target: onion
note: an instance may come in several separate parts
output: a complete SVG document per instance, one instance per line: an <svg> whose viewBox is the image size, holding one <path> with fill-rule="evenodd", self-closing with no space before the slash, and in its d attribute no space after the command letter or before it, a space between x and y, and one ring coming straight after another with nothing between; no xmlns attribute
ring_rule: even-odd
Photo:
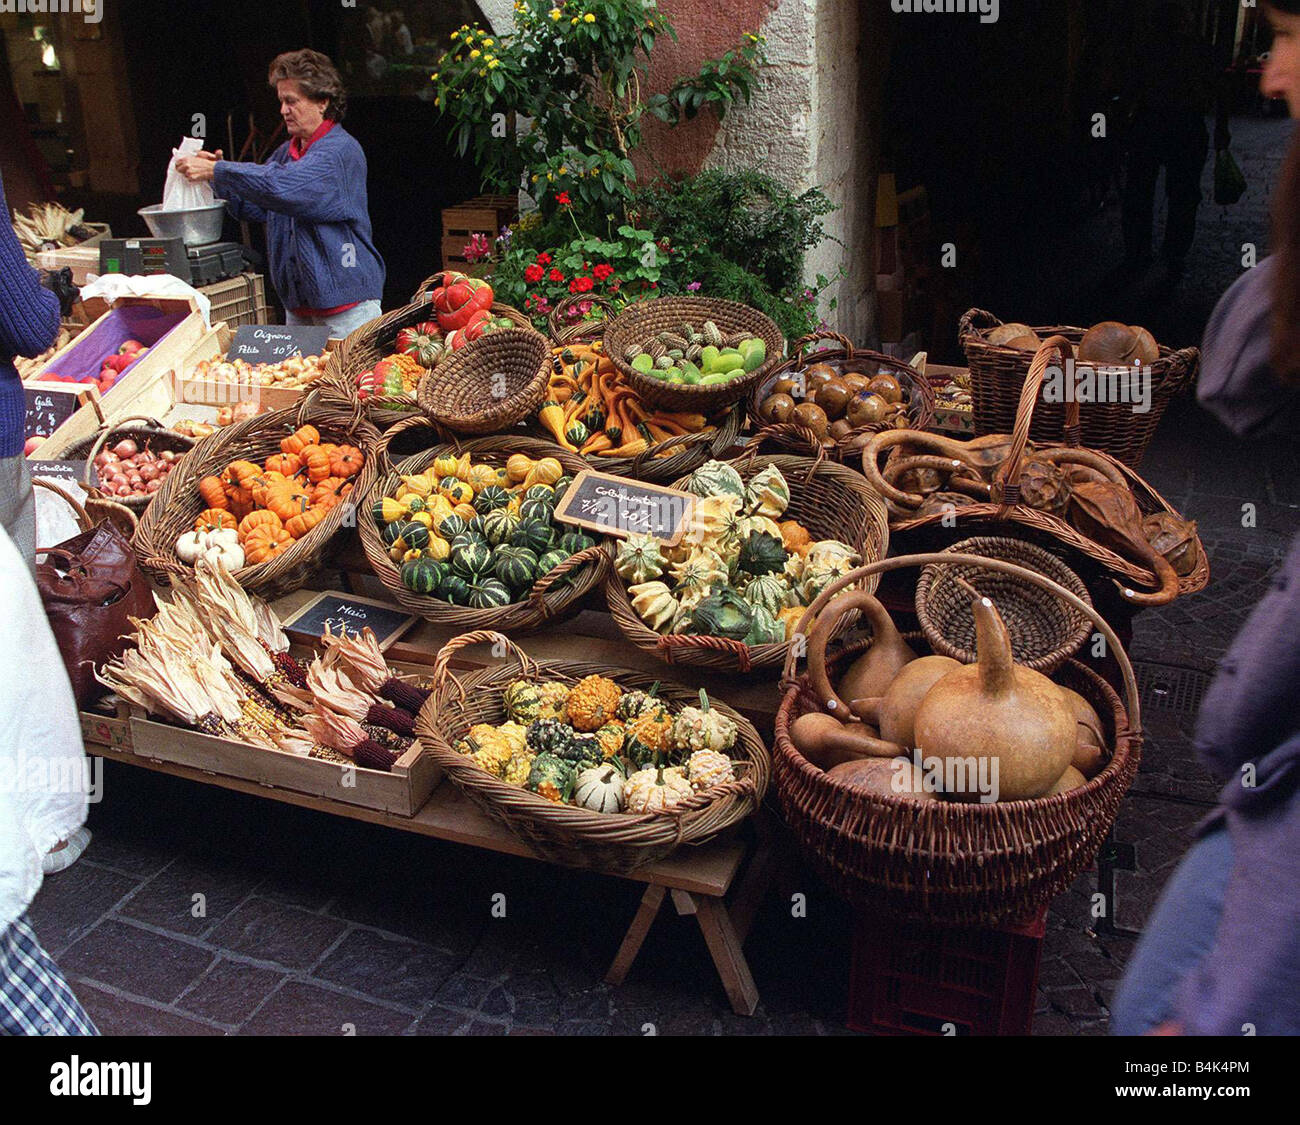
<svg viewBox="0 0 1300 1125"><path fill-rule="evenodd" d="M158 479L159 474L159 470L156 464L152 462L147 462L141 466L139 473L142 480L146 482L150 482Z"/></svg>
<svg viewBox="0 0 1300 1125"><path fill-rule="evenodd" d="M112 451L120 458L125 459L135 455L138 451L138 447L135 442L129 439L124 439L114 446Z"/></svg>
<svg viewBox="0 0 1300 1125"><path fill-rule="evenodd" d="M146 492L150 494L154 493L160 488L162 483L161 480L153 479L146 484Z"/></svg>
<svg viewBox="0 0 1300 1125"><path fill-rule="evenodd" d="M158 456L161 461L170 463L175 460L176 456L175 452L170 450L162 450Z"/></svg>
<svg viewBox="0 0 1300 1125"><path fill-rule="evenodd" d="M138 453L135 458L137 463L149 463L157 460L156 455L148 448Z"/></svg>

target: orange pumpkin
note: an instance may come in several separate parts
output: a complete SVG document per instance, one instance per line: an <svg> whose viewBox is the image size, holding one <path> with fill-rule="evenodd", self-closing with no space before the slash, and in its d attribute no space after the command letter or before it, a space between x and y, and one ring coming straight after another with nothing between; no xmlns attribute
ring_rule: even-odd
<svg viewBox="0 0 1300 1125"><path fill-rule="evenodd" d="M332 475L329 455L319 447L306 447L299 455L308 480L314 483L319 483Z"/></svg>
<svg viewBox="0 0 1300 1125"><path fill-rule="evenodd" d="M266 498L264 506L286 523L295 516L307 510L310 505L310 497L299 484L289 482L269 486L266 491Z"/></svg>
<svg viewBox="0 0 1300 1125"><path fill-rule="evenodd" d="M238 522L232 513L228 509L212 507L205 510L195 519L193 530L203 532L236 527Z"/></svg>
<svg viewBox="0 0 1300 1125"><path fill-rule="evenodd" d="M284 527L294 539L299 539L321 523L327 514L327 509L319 506L313 506L306 509L286 522Z"/></svg>
<svg viewBox="0 0 1300 1125"><path fill-rule="evenodd" d="M238 525L238 532L241 544L245 542L252 531L260 527L268 527L275 531L283 528L283 524L279 516L270 510L260 509L250 513L241 520Z"/></svg>
<svg viewBox="0 0 1300 1125"><path fill-rule="evenodd" d="M250 529L242 544L245 554L246 564L256 565L267 561L293 546L293 538L286 530L267 524L261 524Z"/></svg>
<svg viewBox="0 0 1300 1125"><path fill-rule="evenodd" d="M229 499L226 493L225 484L219 476L206 476L199 481L198 488L199 494L203 502L208 509L227 509L229 505Z"/></svg>
<svg viewBox="0 0 1300 1125"><path fill-rule="evenodd" d="M322 504L331 507L351 491L352 485L342 477L330 476L312 485L308 490L312 505Z"/></svg>
<svg viewBox="0 0 1300 1125"><path fill-rule="evenodd" d="M265 507L267 490L277 484L286 484L293 483L292 479L277 472L267 472L256 478L250 484L250 489L253 501L258 506Z"/></svg>
<svg viewBox="0 0 1300 1125"><path fill-rule="evenodd" d="M353 477L359 473L364 464L364 456L358 447L347 445L340 445L330 457L330 468L332 475L347 478Z"/></svg>
<svg viewBox="0 0 1300 1125"><path fill-rule="evenodd" d="M222 475L225 480L239 486L245 485L248 481L264 472L263 468L253 462L241 459L233 461L228 465L226 470Z"/></svg>
<svg viewBox="0 0 1300 1125"><path fill-rule="evenodd" d="M274 472L287 477L295 475L301 469L301 462L299 454L285 453L271 455L265 462L265 467L268 472Z"/></svg>
<svg viewBox="0 0 1300 1125"><path fill-rule="evenodd" d="M286 454L300 454L305 447L319 444L320 438L320 433L314 426L304 425L288 437L281 441L281 451Z"/></svg>

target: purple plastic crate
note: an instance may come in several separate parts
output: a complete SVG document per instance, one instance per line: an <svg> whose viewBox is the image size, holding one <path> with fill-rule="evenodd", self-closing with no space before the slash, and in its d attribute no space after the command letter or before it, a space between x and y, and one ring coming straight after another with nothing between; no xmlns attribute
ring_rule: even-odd
<svg viewBox="0 0 1300 1125"><path fill-rule="evenodd" d="M188 312L164 311L150 305L127 305L109 311L93 330L84 332L59 359L56 366L47 366L46 373L53 372L78 379L86 375L98 375L104 359L116 353L122 344L130 339L135 339L151 349L188 316ZM136 364L132 363L121 372L112 389Z"/></svg>

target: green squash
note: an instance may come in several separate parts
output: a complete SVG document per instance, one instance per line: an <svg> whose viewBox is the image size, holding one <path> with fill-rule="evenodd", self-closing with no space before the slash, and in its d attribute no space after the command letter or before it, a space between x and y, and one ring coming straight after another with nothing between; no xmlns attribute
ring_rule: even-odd
<svg viewBox="0 0 1300 1125"><path fill-rule="evenodd" d="M414 514L426 511L428 507L427 501L419 495L411 494L406 497L402 502L406 504L409 513Z"/></svg>
<svg viewBox="0 0 1300 1125"><path fill-rule="evenodd" d="M398 551L415 550L423 550L429 546L431 535L428 527L414 521L394 521L385 526L381 534L381 538L385 545Z"/></svg>
<svg viewBox="0 0 1300 1125"><path fill-rule="evenodd" d="M564 551L567 555L574 555L595 545L595 539L581 532L568 532L560 536L556 545L557 549Z"/></svg>
<svg viewBox="0 0 1300 1125"><path fill-rule="evenodd" d="M567 474L560 477L552 486L554 498L554 503L558 505L565 492L572 482L574 478L571 474Z"/></svg>
<svg viewBox="0 0 1300 1125"><path fill-rule="evenodd" d="M535 484L528 487L523 491L522 496L524 500L530 500L539 499L553 505L555 501L554 489L551 486L543 484Z"/></svg>
<svg viewBox="0 0 1300 1125"><path fill-rule="evenodd" d="M526 517L518 522L508 540L511 546L526 548L536 554L541 554L549 551L555 534L549 523L538 519Z"/></svg>
<svg viewBox="0 0 1300 1125"><path fill-rule="evenodd" d="M447 574L447 569L441 562L428 558L412 559L403 565L400 573L403 584L414 593L429 596L435 596Z"/></svg>
<svg viewBox="0 0 1300 1125"><path fill-rule="evenodd" d="M468 523L459 515L452 513L443 518L438 527L440 536L450 543L458 537L468 531Z"/></svg>
<svg viewBox="0 0 1300 1125"><path fill-rule="evenodd" d="M467 580L449 569L438 589L439 597L452 604L465 607L469 604L470 588Z"/></svg>
<svg viewBox="0 0 1300 1125"><path fill-rule="evenodd" d="M700 601L692 612L692 622L693 632L699 635L707 635L742 640L748 635L753 623L753 607L729 587L724 587Z"/></svg>
<svg viewBox="0 0 1300 1125"><path fill-rule="evenodd" d="M765 609L770 615L774 616L787 605L790 594L789 586L779 574L769 573L754 577L744 587L743 596L751 605Z"/></svg>
<svg viewBox="0 0 1300 1125"><path fill-rule="evenodd" d="M538 753L531 764L525 788L557 803L567 802L575 782L575 771L572 764L549 753Z"/></svg>
<svg viewBox="0 0 1300 1125"><path fill-rule="evenodd" d="M450 552L452 556L468 548L478 548L491 549L485 537L475 532L467 530L450 541Z"/></svg>
<svg viewBox="0 0 1300 1125"><path fill-rule="evenodd" d="M745 485L740 475L734 467L722 461L710 460L692 473L685 483L685 489L695 495L702 497L730 494L742 500L745 496Z"/></svg>
<svg viewBox="0 0 1300 1125"><path fill-rule="evenodd" d="M478 514L483 515L498 508L506 507L510 502L511 498L509 492L497 485L488 485L479 491L474 500L473 505Z"/></svg>
<svg viewBox="0 0 1300 1125"><path fill-rule="evenodd" d="M581 447L591 437L587 427L580 419L571 422L565 431L565 438L572 446Z"/></svg>
<svg viewBox="0 0 1300 1125"><path fill-rule="evenodd" d="M483 518L484 537L491 546L500 546L508 541L520 522L519 518L504 508L497 508Z"/></svg>
<svg viewBox="0 0 1300 1125"><path fill-rule="evenodd" d="M755 603L752 607L752 621L750 630L743 639L745 644L750 645L775 644L785 642L785 625L763 605Z"/></svg>
<svg viewBox="0 0 1300 1125"><path fill-rule="evenodd" d="M553 549L546 552L539 556L537 570L538 577L545 575L567 560L569 556L565 552Z"/></svg>
<svg viewBox="0 0 1300 1125"><path fill-rule="evenodd" d="M635 585L660 577L664 571L666 563L662 552L661 541L650 535L634 534L623 540L617 550L614 566L615 571L625 582Z"/></svg>
<svg viewBox="0 0 1300 1125"><path fill-rule="evenodd" d="M451 568L454 573L468 580L472 581L489 573L491 566L492 554L486 543L480 544L468 544L451 553Z"/></svg>
<svg viewBox="0 0 1300 1125"><path fill-rule="evenodd" d="M478 535L486 541L488 537L487 535L485 515L481 514L475 516L468 524L468 530L473 533Z"/></svg>
<svg viewBox="0 0 1300 1125"><path fill-rule="evenodd" d="M777 573L783 571L787 557L787 553L781 540L765 532L759 532L746 538L741 546L738 563L739 569L756 576L771 573Z"/></svg>
<svg viewBox="0 0 1300 1125"><path fill-rule="evenodd" d="M751 479L744 493L745 510L748 514L764 516L777 520L786 510L790 502L790 486L776 465L769 465Z"/></svg>
<svg viewBox="0 0 1300 1125"><path fill-rule="evenodd" d="M539 521L549 525L553 517L553 503L548 499L533 498L523 500L520 505L519 512L521 519Z"/></svg>
<svg viewBox="0 0 1300 1125"><path fill-rule="evenodd" d="M522 679L511 682L503 694L503 703L508 720L526 725L535 719L543 704L543 696L537 685L531 681Z"/></svg>
<svg viewBox="0 0 1300 1125"><path fill-rule="evenodd" d="M493 572L498 579L514 590L521 591L531 587L537 576L538 558L534 552L525 547L507 545L497 548L493 555Z"/></svg>
<svg viewBox="0 0 1300 1125"><path fill-rule="evenodd" d="M469 581L468 606L477 609L488 609L504 607L512 603L511 591L499 579L491 577L479 577Z"/></svg>
<svg viewBox="0 0 1300 1125"><path fill-rule="evenodd" d="M552 718L534 719L526 728L525 742L528 749L537 754L554 753L563 748L576 733L569 725Z"/></svg>

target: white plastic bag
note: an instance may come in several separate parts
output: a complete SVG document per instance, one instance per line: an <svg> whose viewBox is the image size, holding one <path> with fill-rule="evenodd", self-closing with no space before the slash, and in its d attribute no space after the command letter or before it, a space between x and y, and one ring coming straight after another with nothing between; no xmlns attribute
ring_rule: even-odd
<svg viewBox="0 0 1300 1125"><path fill-rule="evenodd" d="M202 140L192 137L185 137L173 152L166 178L162 207L164 211L180 210L209 206L215 202L211 182L192 182L177 170L176 163L179 158L190 156L202 150Z"/></svg>

